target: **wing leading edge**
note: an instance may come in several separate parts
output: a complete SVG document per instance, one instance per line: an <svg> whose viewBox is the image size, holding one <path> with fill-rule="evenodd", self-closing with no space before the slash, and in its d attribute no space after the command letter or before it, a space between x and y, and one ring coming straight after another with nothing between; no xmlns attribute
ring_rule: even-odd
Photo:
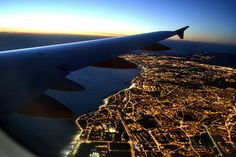
<svg viewBox="0 0 236 157"><path fill-rule="evenodd" d="M19 110L26 103L37 97L46 90L60 81L72 71L91 65L97 64L114 58L120 55L151 45L168 38L177 35L183 40L184 32L189 26L187 26L175 31L162 31L142 34L127 36L93 40L87 41L62 44L15 50L5 51L0 52L0 105L1 103L0 117L1 121L6 118L11 114Z"/></svg>

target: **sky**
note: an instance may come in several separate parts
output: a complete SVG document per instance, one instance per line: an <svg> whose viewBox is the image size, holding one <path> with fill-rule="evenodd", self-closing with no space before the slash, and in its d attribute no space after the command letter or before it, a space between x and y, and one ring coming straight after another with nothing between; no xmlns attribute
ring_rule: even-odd
<svg viewBox="0 0 236 157"><path fill-rule="evenodd" d="M234 0L115 0L43 0L4 0L0 2L0 32L23 32L46 33L84 34L107 35L120 35L133 34L156 31L167 30L174 30L189 25L190 27L186 33L186 40L192 40L230 43L236 44L236 17L236 1Z"/></svg>

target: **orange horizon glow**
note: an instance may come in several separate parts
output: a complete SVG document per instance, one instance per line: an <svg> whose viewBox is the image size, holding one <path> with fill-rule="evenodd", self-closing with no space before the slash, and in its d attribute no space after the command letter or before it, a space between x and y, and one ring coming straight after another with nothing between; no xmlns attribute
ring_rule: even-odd
<svg viewBox="0 0 236 157"><path fill-rule="evenodd" d="M55 34L61 35L59 34L64 35L86 35L103 36L117 36L132 35L132 33L107 33L103 32L105 33L99 32L63 32L49 31L41 30L25 29L20 29L4 28L0 28L0 33L18 33L35 34L53 34L57 35Z"/></svg>
<svg viewBox="0 0 236 157"><path fill-rule="evenodd" d="M124 23L111 20L103 19L99 19L94 17L90 17L67 15L36 15L22 15L5 17L0 20L0 32L19 33L23 33L46 34L57 34L80 35L85 35L104 36L108 37L117 36L131 35L144 33L156 31L163 31L161 30L156 30L148 28L142 28L141 26ZM210 42L222 43L235 44L233 40L226 37L223 39L219 37L215 36L210 36L210 34L202 34L193 32L190 27L185 34L185 40L191 41ZM178 39L178 37L174 37L170 39Z"/></svg>
<svg viewBox="0 0 236 157"><path fill-rule="evenodd" d="M84 35L88 35L111 36L118 36L125 35L138 34L144 32L144 30L137 27L132 26L125 23L121 23L114 21L102 19L98 19L90 17L74 16L60 16L50 15L52 16L44 15L30 15L32 16L26 15L28 16L16 16L4 18L0 19L0 32L20 32L29 33L52 34L67 34Z"/></svg>
<svg viewBox="0 0 236 157"><path fill-rule="evenodd" d="M85 1L61 1L56 3L52 1L26 1L12 0L15 2L9 1L4 1L0 4L2 5L0 17L0 32L24 33L47 34L89 35L104 36L120 36L137 34L158 31L168 30L172 31L185 26L189 24L190 28L186 31L185 40L196 41L236 44L234 13L235 11L231 2L203 2L193 1L186 3L163 1L153 1L149 3L144 2L130 2L126 1L120 2L106 1L102 2L97 0L93 2ZM224 12L220 12L216 7L212 7L212 4L225 8ZM168 6L168 11L164 6ZM185 9L178 9L183 7Z"/></svg>
<svg viewBox="0 0 236 157"><path fill-rule="evenodd" d="M50 31L35 29L26 29L8 28L0 28L0 33L17 33L36 34L40 34L65 35L85 35L92 36L111 37L122 36L131 35L145 33L149 33L147 32L116 32L112 33L102 32L75 32L67 31L69 32L54 31ZM188 32L186 32L184 40L187 41L207 42L213 43L230 44L235 45L235 43L230 41L226 41L216 40L212 37L196 34L192 35L193 34L188 34ZM168 39L175 40L180 40L178 36L175 36ZM153 31L148 31L151 32Z"/></svg>
<svg viewBox="0 0 236 157"><path fill-rule="evenodd" d="M202 34L198 34L188 33L188 29L185 33L184 38L185 41L192 41L201 42L214 43L225 44L236 45L236 43L234 41L230 40L222 40L213 36L206 35ZM168 39L176 40L180 40L178 36L174 36Z"/></svg>

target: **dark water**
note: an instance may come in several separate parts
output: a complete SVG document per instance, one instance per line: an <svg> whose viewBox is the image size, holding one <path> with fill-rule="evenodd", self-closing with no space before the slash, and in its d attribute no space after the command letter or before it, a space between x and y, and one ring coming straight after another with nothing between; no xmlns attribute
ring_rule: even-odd
<svg viewBox="0 0 236 157"><path fill-rule="evenodd" d="M83 113L87 113L87 112L96 110L102 104L102 100L110 95L114 94L114 93L130 86L130 82L133 78L139 74L140 70L138 69L113 69L105 68L87 67L74 72L67 77L85 87L85 91L75 92L65 92L61 91L49 90L45 93L55 98L64 104L73 111L79 115Z"/></svg>

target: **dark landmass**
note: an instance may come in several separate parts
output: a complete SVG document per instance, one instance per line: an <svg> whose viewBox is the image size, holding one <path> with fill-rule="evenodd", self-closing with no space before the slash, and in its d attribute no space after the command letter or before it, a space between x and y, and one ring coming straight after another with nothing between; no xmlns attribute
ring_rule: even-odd
<svg viewBox="0 0 236 157"><path fill-rule="evenodd" d="M42 46L49 45L66 43L73 42L91 40L101 38L106 38L101 36L81 35L77 35L51 34L43 34L23 33L6 33L0 32L0 51L16 49L25 48Z"/></svg>

